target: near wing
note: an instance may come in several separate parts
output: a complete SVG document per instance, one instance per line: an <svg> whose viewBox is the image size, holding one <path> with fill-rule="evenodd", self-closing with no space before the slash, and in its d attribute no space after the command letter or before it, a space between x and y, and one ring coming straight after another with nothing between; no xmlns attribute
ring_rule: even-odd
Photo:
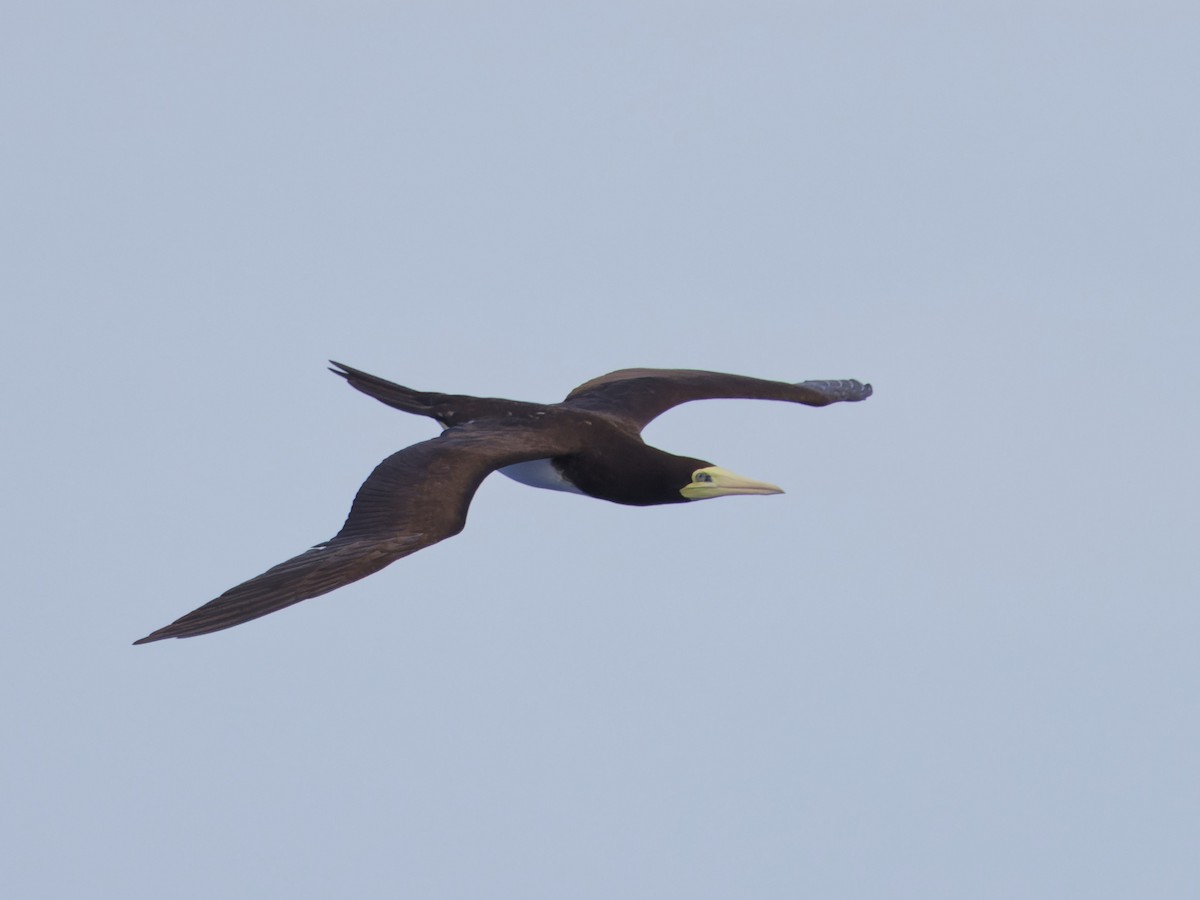
<svg viewBox="0 0 1200 900"><path fill-rule="evenodd" d="M524 460L555 455L573 449L546 428L518 428L488 425L459 427L391 455L377 466L358 491L345 524L335 537L233 588L176 621L135 642L141 644L168 638L191 637L228 628L333 590L371 574L397 560L461 531L473 496L483 479L494 469Z"/></svg>
<svg viewBox="0 0 1200 900"><path fill-rule="evenodd" d="M669 369L624 369L596 378L574 389L564 401L566 406L606 413L633 425L639 430L665 411L688 401L723 398L779 400L814 406L824 406L836 402L864 400L872 394L871 386L855 380L825 381L808 381L795 384L706 371Z"/></svg>

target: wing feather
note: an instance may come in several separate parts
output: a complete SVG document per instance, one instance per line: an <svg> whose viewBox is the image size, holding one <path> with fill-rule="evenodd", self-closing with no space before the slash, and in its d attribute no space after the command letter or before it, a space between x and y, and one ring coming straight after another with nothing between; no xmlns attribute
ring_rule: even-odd
<svg viewBox="0 0 1200 900"><path fill-rule="evenodd" d="M345 524L336 536L236 586L179 619L135 642L141 644L168 638L191 637L232 627L328 592L377 572L392 562L460 532L465 524L468 507L479 485L492 470L517 462L554 455L576 449L567 430L540 424L523 428L464 426L395 453L379 464L359 489Z"/></svg>
<svg viewBox="0 0 1200 900"><path fill-rule="evenodd" d="M775 400L822 407L836 402L856 402L871 396L873 388L856 380L781 382L707 371L674 369L639 369L616 371L589 381L572 390L564 402L566 406L608 414L640 430L657 416L682 403L706 399L754 399Z"/></svg>

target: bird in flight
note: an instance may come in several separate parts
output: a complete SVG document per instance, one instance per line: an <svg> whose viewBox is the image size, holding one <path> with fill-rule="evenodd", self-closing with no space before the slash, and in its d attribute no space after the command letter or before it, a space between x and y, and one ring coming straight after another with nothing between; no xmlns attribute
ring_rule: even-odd
<svg viewBox="0 0 1200 900"><path fill-rule="evenodd" d="M574 389L561 404L543 404L413 390L334 361L332 370L356 389L398 410L430 417L444 428L438 437L405 448L383 460L360 487L343 527L334 537L234 587L213 600L139 640L135 644L206 634L238 625L359 580L408 555L461 532L471 500L484 478L495 470L530 486L573 492L621 504L639 506L688 502L729 495L759 495L783 493L779 487L744 477L700 459L673 455L645 444L640 431L663 412L689 401L722 398L778 400L816 407L865 400L873 388L856 380L781 382L703 371L667 369L625 369L595 378Z"/></svg>

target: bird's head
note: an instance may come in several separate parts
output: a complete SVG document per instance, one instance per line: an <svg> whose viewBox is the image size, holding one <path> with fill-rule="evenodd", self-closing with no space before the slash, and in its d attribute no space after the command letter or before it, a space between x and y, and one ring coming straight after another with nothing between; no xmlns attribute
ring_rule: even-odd
<svg viewBox="0 0 1200 900"><path fill-rule="evenodd" d="M732 495L762 495L783 493L782 489L774 485L750 479L715 465L706 465L691 472L691 481L680 489L680 494L687 500L697 500Z"/></svg>

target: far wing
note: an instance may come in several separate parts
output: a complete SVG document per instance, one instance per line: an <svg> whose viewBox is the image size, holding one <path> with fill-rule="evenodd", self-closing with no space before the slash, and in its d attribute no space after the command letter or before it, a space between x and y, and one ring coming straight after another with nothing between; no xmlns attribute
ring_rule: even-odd
<svg viewBox="0 0 1200 900"><path fill-rule="evenodd" d="M335 537L244 582L170 624L135 642L139 644L170 638L191 637L232 627L328 592L365 577L410 554L460 532L465 524L468 507L479 485L492 470L512 463L568 452L576 448L552 429L467 426L449 430L439 437L401 450L380 463L359 489L346 522Z"/></svg>
<svg viewBox="0 0 1200 900"><path fill-rule="evenodd" d="M622 419L639 430L662 413L680 404L696 400L729 398L775 400L822 407L837 402L856 402L871 396L872 387L855 380L825 381L808 381L795 384L706 371L673 369L624 369L596 378L574 389L564 402L567 406L601 412Z"/></svg>

